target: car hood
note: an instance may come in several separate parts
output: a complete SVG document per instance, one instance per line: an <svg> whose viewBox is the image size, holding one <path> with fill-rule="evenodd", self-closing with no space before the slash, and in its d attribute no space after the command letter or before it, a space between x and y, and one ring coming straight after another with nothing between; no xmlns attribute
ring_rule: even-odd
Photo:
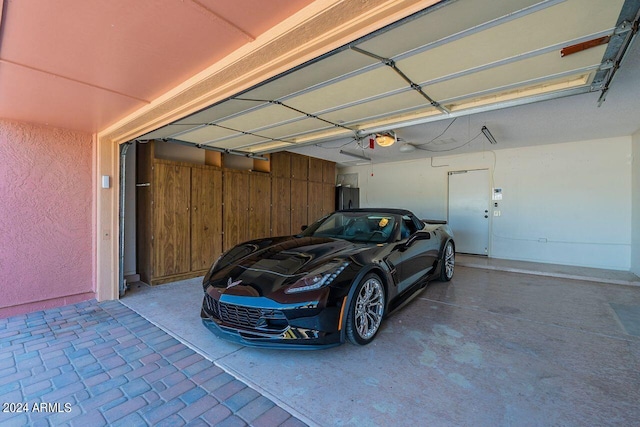
<svg viewBox="0 0 640 427"><path fill-rule="evenodd" d="M214 273L206 286L211 285L211 291L221 294L244 296L268 296L273 293L280 291L322 264L338 259L346 259L353 255L368 249L370 245L356 244L344 240L336 239L309 237L292 237L285 240L275 240L272 245L264 246L268 239L253 242L254 247L260 248L255 252L222 268Z"/></svg>

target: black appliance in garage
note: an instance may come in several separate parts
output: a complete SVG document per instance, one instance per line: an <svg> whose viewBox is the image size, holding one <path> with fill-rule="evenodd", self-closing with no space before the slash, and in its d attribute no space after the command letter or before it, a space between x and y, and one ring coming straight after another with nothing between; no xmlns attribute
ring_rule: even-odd
<svg viewBox="0 0 640 427"><path fill-rule="evenodd" d="M340 186L336 188L336 210L348 209L352 209L359 208L359 188L355 188Z"/></svg>

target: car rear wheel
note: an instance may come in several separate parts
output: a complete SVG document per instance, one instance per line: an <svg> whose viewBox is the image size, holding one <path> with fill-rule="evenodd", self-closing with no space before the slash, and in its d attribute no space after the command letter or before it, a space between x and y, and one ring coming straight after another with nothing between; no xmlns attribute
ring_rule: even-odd
<svg viewBox="0 0 640 427"><path fill-rule="evenodd" d="M448 241L446 244L442 254L442 264L440 278L441 281L450 281L454 275L455 259L455 253L452 241Z"/></svg>
<svg viewBox="0 0 640 427"><path fill-rule="evenodd" d="M385 305L385 297L384 288L381 280L377 275L372 273L367 275L358 285L348 312L346 328L347 337L352 344L359 345L365 345L369 343L373 340L379 329L384 315Z"/></svg>

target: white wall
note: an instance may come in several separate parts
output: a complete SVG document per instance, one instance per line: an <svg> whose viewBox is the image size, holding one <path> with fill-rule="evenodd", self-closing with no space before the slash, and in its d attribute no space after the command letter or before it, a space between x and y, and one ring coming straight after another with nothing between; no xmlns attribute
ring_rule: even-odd
<svg viewBox="0 0 640 427"><path fill-rule="evenodd" d="M640 276L640 131L633 135L632 140L632 156L633 160L632 173L632 236L631 261L631 265L630 270L635 274Z"/></svg>
<svg viewBox="0 0 640 427"><path fill-rule="evenodd" d="M361 207L405 207L424 219L447 219L448 171L489 168L494 187L503 188L503 199L500 204L501 217L491 217L490 257L624 270L629 270L631 261L631 137L617 138L521 148L446 157L428 159L379 165L341 168L338 173L359 173Z"/></svg>

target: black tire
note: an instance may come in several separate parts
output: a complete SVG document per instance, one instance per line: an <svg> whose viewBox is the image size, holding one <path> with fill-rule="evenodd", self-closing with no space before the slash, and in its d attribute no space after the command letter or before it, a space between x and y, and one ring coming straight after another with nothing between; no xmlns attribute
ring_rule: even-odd
<svg viewBox="0 0 640 427"><path fill-rule="evenodd" d="M455 265L455 252L453 244L451 241L448 241L443 248L441 260L441 265L440 280L444 282L448 282L453 278Z"/></svg>
<svg viewBox="0 0 640 427"><path fill-rule="evenodd" d="M346 326L346 334L348 339L352 344L359 345L365 345L370 343L375 337L379 330L385 311L385 292L382 280L375 273L369 273L358 284L348 311Z"/></svg>

